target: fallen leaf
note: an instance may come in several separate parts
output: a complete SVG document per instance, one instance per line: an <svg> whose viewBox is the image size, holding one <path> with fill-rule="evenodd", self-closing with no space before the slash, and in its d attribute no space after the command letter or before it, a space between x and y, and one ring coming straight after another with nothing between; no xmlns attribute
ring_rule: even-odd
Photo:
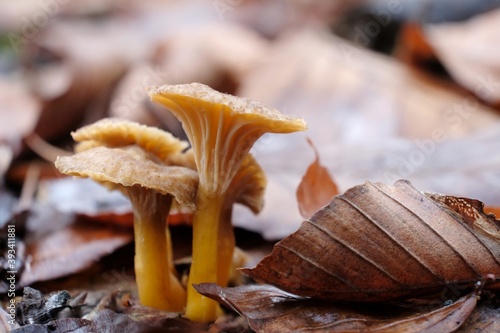
<svg viewBox="0 0 500 333"><path fill-rule="evenodd" d="M315 161L309 166L298 187L296 193L299 210L303 218L310 218L318 210L329 202L333 196L338 195L338 190L336 185L326 168L320 164L319 155L317 150L311 140L307 140L314 151L315 155Z"/></svg>
<svg viewBox="0 0 500 333"><path fill-rule="evenodd" d="M32 39L21 49L26 65L24 72L24 79L31 84L32 94L38 97L41 101L41 112L34 130L41 138L47 141L60 140L67 137L68 133L78 127L85 120L95 117L102 117L108 106L110 96L115 84L125 72L127 61L131 55L119 52L118 47L109 43L109 39L104 39L109 29L95 31L90 38L89 33L92 28L85 22L62 21L53 25L49 25L38 34L36 38ZM71 112L66 111L71 108Z"/></svg>
<svg viewBox="0 0 500 333"><path fill-rule="evenodd" d="M244 316L248 319L250 327L257 332L386 332L451 332L455 330L465 321L476 305L477 301L477 293L472 293L459 299L454 303L429 312L409 314L405 311L398 310L393 307L387 307L387 311L362 306L340 305L302 298L289 294L271 286L259 285L252 285L230 288L223 288L213 284L201 284L194 287L200 293L217 301Z"/></svg>
<svg viewBox="0 0 500 333"><path fill-rule="evenodd" d="M304 222L298 231L276 244L271 254L266 257L253 269L243 269L244 273L257 280L266 282L294 294L310 297L350 301L384 301L434 292L451 283L456 283L473 285L476 281L482 281L491 275L500 276L500 230L498 221L482 212L482 205L477 201L447 196L424 194L414 189L408 181L400 180L393 186L368 182L350 189L342 195L334 197L329 205L317 212L311 219ZM498 287L498 279L492 283Z"/></svg>
<svg viewBox="0 0 500 333"><path fill-rule="evenodd" d="M468 21L426 26L425 32L428 42L432 47L440 60L455 80L482 100L496 107L500 107L500 67L497 60L500 56L500 50L499 46L500 38L496 32L500 29L500 10L496 9L474 17Z"/></svg>
<svg viewBox="0 0 500 333"><path fill-rule="evenodd" d="M35 97L30 94L27 84L14 77L10 77L0 76L0 104L2 107L0 110L0 117L2 121L0 125L0 140L2 143L2 150L4 146L10 147L11 151L10 155L17 155L21 149L23 137L28 134L34 129L39 117L41 107L39 102ZM4 160L0 162L0 170L4 169ZM5 158L5 152L2 151L2 155L1 160Z"/></svg>
<svg viewBox="0 0 500 333"><path fill-rule="evenodd" d="M48 229L40 232L27 241L27 252L29 260L20 279L20 286L27 286L38 281L45 281L80 272L95 263L102 257L131 242L133 237L132 232L94 223L81 220L74 223L67 224L60 228L52 230ZM55 216L60 219L61 215ZM49 214L43 217L48 218Z"/></svg>

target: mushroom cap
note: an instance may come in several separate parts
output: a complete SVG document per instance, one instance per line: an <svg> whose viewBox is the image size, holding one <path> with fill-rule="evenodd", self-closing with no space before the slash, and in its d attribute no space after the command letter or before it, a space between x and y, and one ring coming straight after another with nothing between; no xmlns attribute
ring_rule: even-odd
<svg viewBox="0 0 500 333"><path fill-rule="evenodd" d="M123 187L130 187L138 185L144 188L153 190L165 195L170 194L181 204L191 209L195 209L195 199L198 181L198 176L196 172L188 168L175 166L168 166L162 163L157 163L150 159L154 156L138 147L132 146L121 148L112 148L100 146L83 151L71 156L61 156L56 160L55 165L62 173L83 178L91 178L96 181L106 184L115 189Z"/></svg>
<svg viewBox="0 0 500 333"><path fill-rule="evenodd" d="M301 119L289 117L272 108L265 106L259 102L218 92L205 85L196 83L181 85L167 85L160 87L150 88L149 93L152 100L160 103L169 109L181 122L194 150L196 164L200 179L200 187L203 193L217 194L225 192L230 184L255 141L266 132L277 133L289 133L306 129L306 123Z"/></svg>
<svg viewBox="0 0 500 333"><path fill-rule="evenodd" d="M161 102L168 107L168 104L179 104L180 108L184 104L193 104L203 111L213 107L208 105L216 105L225 106L228 111L234 115L253 121L258 122L265 128L264 132L281 133L290 133L304 130L308 127L303 119L291 117L280 112L257 101L247 98L239 97L219 92L206 85L198 83L190 83L192 84L170 85L166 85L158 87L149 87L148 92L152 99Z"/></svg>
<svg viewBox="0 0 500 333"><path fill-rule="evenodd" d="M134 144L140 147L146 151L155 155L162 160L167 161L170 156L181 152L189 146L188 142L177 139L169 133L158 128L139 124L131 121L117 118L104 118L90 125L85 126L76 131L71 133L74 140L80 142L74 149L79 152L99 146L116 147L122 147Z"/></svg>

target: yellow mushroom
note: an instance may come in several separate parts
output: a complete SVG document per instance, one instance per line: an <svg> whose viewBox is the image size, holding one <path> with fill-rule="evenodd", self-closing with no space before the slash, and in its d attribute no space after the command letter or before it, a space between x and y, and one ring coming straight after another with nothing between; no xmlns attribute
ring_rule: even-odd
<svg viewBox="0 0 500 333"><path fill-rule="evenodd" d="M217 316L217 303L197 293L191 285L206 282L216 282L220 264L218 260L219 227L227 190L249 151L257 139L265 133L289 133L306 129L306 123L301 119L289 117L272 108L267 107L255 101L218 92L205 85L194 83L193 84L166 86L149 89L151 99L165 106L180 120L192 146L199 177L199 184L196 201L196 209L193 219L193 260L189 279L186 315L191 320L202 322L214 321Z"/></svg>
<svg viewBox="0 0 500 333"><path fill-rule="evenodd" d="M88 140L96 143L94 147L87 146L86 149L72 156L59 157L56 162L56 167L63 173L74 176L91 178L113 189L118 189L128 196L132 204L134 216L134 228L136 252L135 259L135 268L139 297L143 305L171 311L182 311L186 300L185 291L171 269L173 266L170 239L165 221L173 198L181 204L194 209L194 202L198 181L198 177L196 172L188 168L177 166L169 166L162 162L157 155L159 149L143 149L147 141L140 145L133 144L123 147L112 148L98 145L105 142L109 144L109 140L98 140L93 138Z"/></svg>
<svg viewBox="0 0 500 333"><path fill-rule="evenodd" d="M186 165L184 164L190 162L191 154L185 154L184 151L189 145L189 143L178 139L171 134L155 127L148 126L124 119L116 118L105 118L81 128L76 131L71 133L74 140L78 143L75 148L76 153L98 146L115 147L125 147L129 145L135 145L152 154L163 162L169 165L192 167L192 163ZM165 230L167 239L167 254L170 259L169 261L172 274L176 274L173 262L173 250L171 246L169 229L167 226Z"/></svg>

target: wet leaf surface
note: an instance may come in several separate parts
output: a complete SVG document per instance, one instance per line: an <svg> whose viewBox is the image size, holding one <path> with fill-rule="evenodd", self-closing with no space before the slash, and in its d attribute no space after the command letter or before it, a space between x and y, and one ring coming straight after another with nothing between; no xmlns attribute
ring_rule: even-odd
<svg viewBox="0 0 500 333"><path fill-rule="evenodd" d="M284 292L271 286L260 285L246 286L231 288L222 288L214 284L202 284L196 286L197 291L215 300L246 317L251 328L258 332L387 332L452 332L464 322L475 307L477 300L477 295L473 293L459 299L454 303L429 312L413 313L386 305L385 311L381 310L380 306L375 307L328 303L310 299L301 298Z"/></svg>

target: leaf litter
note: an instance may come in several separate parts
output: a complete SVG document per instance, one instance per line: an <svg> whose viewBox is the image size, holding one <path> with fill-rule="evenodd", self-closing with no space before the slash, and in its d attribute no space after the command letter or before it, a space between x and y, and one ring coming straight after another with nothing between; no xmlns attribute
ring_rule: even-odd
<svg viewBox="0 0 500 333"><path fill-rule="evenodd" d="M0 173L7 182L1 185L14 192L28 173L33 145L23 145L22 138L39 138L70 151L68 132L113 112L172 130L182 138L182 130L167 114L150 106L137 91L146 79L205 82L222 91L251 97L295 115L304 115L315 130L306 133L319 147L313 155L303 135L283 139L263 137L253 151L268 173L269 183L264 214L256 218L237 208L235 224L258 232L272 240L281 239L299 228L301 220L294 194L302 176L310 194L298 196L299 204L308 208L308 218L337 194L332 185L324 194L320 183L331 184L327 173L333 174L341 192L367 179L391 184L395 175L410 180L418 189L455 194L451 196L420 194L458 222L457 237L473 235L479 251L496 253L496 228L473 197L486 202L491 213L499 205L496 148L498 134L497 93L478 95L466 116L450 112L468 96L455 85L421 75L422 69L409 69L387 57L382 57L317 29L289 29L294 20L266 20L274 25L262 23L277 7L268 4L246 3L225 13L239 23L204 25L214 16L191 4L152 5L132 2L130 9L110 1L94 7L79 2L61 7L49 23L23 44L22 61L0 59L0 80L4 89L0 99L10 107L4 110L0 157ZM27 209L26 228L17 222L18 265L21 276L18 292L24 284L40 286L44 294L72 285L70 302L79 297L75 285L88 292L86 302L93 298L86 317L60 318L16 330L97 332L157 330L204 331L210 328L196 326L169 313L151 311L135 304L134 284L130 269L110 280L104 289L129 289L129 297L101 290L92 296L92 276L106 272L105 263L118 262L121 255L130 266L131 215L102 194L83 202L77 191L88 191L75 184L75 195L47 203L43 192L51 193L55 187L49 182L38 186L39 196ZM226 300L252 294L266 310L253 317L253 308L246 313L254 331L287 331L290 324L268 314L282 308L299 328L314 324L318 316L329 325L340 325L332 314L352 315L353 322L370 327L430 331L451 331L463 322L458 332L498 331L498 303L486 263L488 255L478 259L458 240L438 230L439 226L417 227L416 218L406 221L429 243L436 236L458 251L455 256L442 244L435 242L437 253L426 253L431 260L416 268L430 271L420 277L442 277L437 294L418 309L385 303L380 309L388 311L382 316L364 301L355 306L336 301L306 300L266 286L245 286L228 292ZM484 46L483 38L490 40L482 27L494 27L494 11L471 21L425 27L426 37L453 78L471 92L475 91L477 75L497 71L487 58L496 52L494 43L489 43L492 51L479 55L482 60L470 62L471 52ZM353 5L325 6L315 2L299 5L288 4L296 20L312 19L324 28L338 21ZM21 3L2 12L2 26L16 32L15 17L31 17L37 9ZM219 318L209 331L249 330L231 314ZM427 293L428 284L407 275L402 290L410 295ZM16 199L2 194L0 202L2 222L15 216ZM432 261L457 263L461 268L454 276L437 271ZM114 87L123 82L124 74L138 67L142 70L116 95ZM363 279L356 279L355 267L344 261L353 283L363 293ZM419 166L407 162L417 148L426 155ZM373 258L370 272L388 269L389 258L379 262ZM429 146L428 141L440 128L446 138ZM478 302L474 285L481 279L486 284ZM5 310L1 309L0 327L10 330ZM390 237L409 236L397 228L388 230ZM177 28L196 24L196 28L177 36ZM57 175L49 167L42 167L42 178ZM303 301L315 306L298 312L296 304ZM383 215L383 208L374 203L368 211ZM22 67L22 72L5 74L4 68ZM411 254L421 260L424 250L413 249ZM469 38L478 48L463 47ZM318 308L334 309L321 317ZM327 250L333 244L330 239L321 243ZM212 285L207 293L223 292ZM258 262L263 252L259 252L250 262ZM409 211L422 214L417 205ZM384 292L394 297L396 288ZM374 274L374 283L385 283ZM244 242L251 243L253 238L245 235ZM358 249L358 261L366 253ZM83 205L63 206L72 201ZM73 185L62 186L62 194ZM364 245L370 246L366 231ZM255 297L263 287L262 299ZM470 209L471 215L457 213ZM168 14L158 16L166 7Z"/></svg>

